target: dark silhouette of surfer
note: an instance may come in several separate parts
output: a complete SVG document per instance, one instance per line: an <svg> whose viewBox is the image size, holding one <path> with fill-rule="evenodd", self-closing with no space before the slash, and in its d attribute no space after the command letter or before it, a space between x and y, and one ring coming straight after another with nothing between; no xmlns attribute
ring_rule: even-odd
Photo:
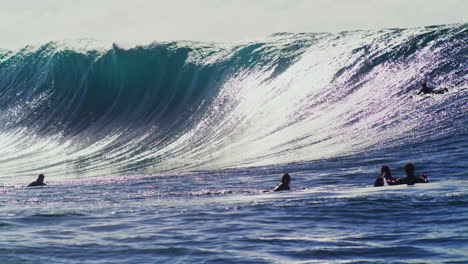
<svg viewBox="0 0 468 264"><path fill-rule="evenodd" d="M424 94L445 94L443 93L448 92L448 88L444 88L439 90L432 89L427 86L427 82L425 81L421 83L422 88L421 89L417 94L417 95Z"/></svg>
<svg viewBox="0 0 468 264"><path fill-rule="evenodd" d="M28 185L28 187L38 186L42 186L47 185L43 182L45 177L43 174L39 174L39 175L36 181L33 182Z"/></svg>
<svg viewBox="0 0 468 264"><path fill-rule="evenodd" d="M387 185L385 183L386 181L388 185L395 185L396 179L392 177L391 172L389 166L385 165L384 164L381 168L381 174L379 178L377 178L374 184L375 187L383 186Z"/></svg>
<svg viewBox="0 0 468 264"><path fill-rule="evenodd" d="M290 186L289 186L291 179L290 175L288 173L284 173L284 175L282 177L282 182L272 191L278 191L291 190Z"/></svg>
<svg viewBox="0 0 468 264"><path fill-rule="evenodd" d="M413 185L416 183L427 183L428 181L425 174L423 174L422 178L415 176L414 173L415 166L411 163L407 163L404 168L405 172L407 176L405 178L401 178L396 180L396 184L402 184Z"/></svg>

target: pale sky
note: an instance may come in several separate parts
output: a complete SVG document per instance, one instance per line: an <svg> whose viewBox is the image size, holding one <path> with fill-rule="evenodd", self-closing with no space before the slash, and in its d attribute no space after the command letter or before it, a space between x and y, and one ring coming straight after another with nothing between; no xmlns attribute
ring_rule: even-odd
<svg viewBox="0 0 468 264"><path fill-rule="evenodd" d="M184 40L211 41L243 41L263 38L275 32L332 32L361 29L403 28L420 26L468 22L468 0L164 0L4 0L0 0L0 48L9 49L17 49L28 44L36 44L67 39L88 38L104 41L137 44L145 44L157 41Z"/></svg>

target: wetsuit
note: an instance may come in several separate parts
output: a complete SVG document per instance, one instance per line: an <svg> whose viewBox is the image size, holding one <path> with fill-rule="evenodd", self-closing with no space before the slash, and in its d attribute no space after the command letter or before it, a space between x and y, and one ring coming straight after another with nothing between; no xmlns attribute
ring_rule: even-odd
<svg viewBox="0 0 468 264"><path fill-rule="evenodd" d="M425 94L444 94L444 93L449 91L447 90L449 89L445 88L441 90L435 90L428 87L426 87L428 86L424 84L423 83L422 88L418 93L418 95L422 93Z"/></svg>
<svg viewBox="0 0 468 264"><path fill-rule="evenodd" d="M291 190L291 188L289 187L290 186L282 183L278 185L274 190L274 191L278 191Z"/></svg>
<svg viewBox="0 0 468 264"><path fill-rule="evenodd" d="M383 180L380 176L379 178L377 178L374 184L374 187L378 187L383 186L385 185Z"/></svg>
<svg viewBox="0 0 468 264"><path fill-rule="evenodd" d="M27 186L30 187L38 186L42 186L46 185L46 184L42 182L35 181L31 183Z"/></svg>
<svg viewBox="0 0 468 264"><path fill-rule="evenodd" d="M380 178L377 178L374 184L374 188L375 187L385 186L385 183L382 177L378 177ZM389 185L396 185L396 179L391 176L387 177L386 176L386 180L388 184Z"/></svg>
<svg viewBox="0 0 468 264"><path fill-rule="evenodd" d="M396 184L401 184L414 185L416 183L427 183L428 181L424 179L414 176L406 176L408 177L398 179L396 180Z"/></svg>
<svg viewBox="0 0 468 264"><path fill-rule="evenodd" d="M424 94L433 93L434 93L434 91L425 85L423 85L423 87L418 93L418 95L422 93Z"/></svg>

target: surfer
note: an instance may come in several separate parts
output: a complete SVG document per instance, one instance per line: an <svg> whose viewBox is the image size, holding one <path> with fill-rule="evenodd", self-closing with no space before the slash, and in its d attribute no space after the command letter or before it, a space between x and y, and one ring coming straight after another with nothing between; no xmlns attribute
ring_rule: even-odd
<svg viewBox="0 0 468 264"><path fill-rule="evenodd" d="M28 187L39 186L47 185L43 182L45 177L43 174L39 174L37 180L29 184Z"/></svg>
<svg viewBox="0 0 468 264"><path fill-rule="evenodd" d="M391 172L389 166L385 165L384 164L381 168L381 174L379 178L377 178L374 184L375 187L389 185L394 185L396 180L396 179L391 176Z"/></svg>
<svg viewBox="0 0 468 264"><path fill-rule="evenodd" d="M284 175L282 177L282 182L272 191L278 191L291 190L290 186L289 186L291 179L290 175L288 173L284 173Z"/></svg>
<svg viewBox="0 0 468 264"><path fill-rule="evenodd" d="M425 81L421 83L422 88L421 89L417 94L418 95L422 94L420 93L427 94L445 94L443 93L448 92L448 88L444 88L440 90L438 90L432 89L427 86L427 82Z"/></svg>
<svg viewBox="0 0 468 264"><path fill-rule="evenodd" d="M407 176L404 178L400 178L396 180L395 184L402 184L413 185L416 183L427 183L428 181L425 174L423 174L423 178L418 177L414 175L414 165L411 163L407 163L404 168L405 172Z"/></svg>

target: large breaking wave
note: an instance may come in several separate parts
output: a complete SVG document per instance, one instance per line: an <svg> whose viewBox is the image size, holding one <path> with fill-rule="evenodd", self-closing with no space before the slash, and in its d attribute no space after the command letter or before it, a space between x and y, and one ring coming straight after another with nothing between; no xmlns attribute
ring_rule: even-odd
<svg viewBox="0 0 468 264"><path fill-rule="evenodd" d="M161 43L124 49L114 45L108 48L90 48L78 43L53 42L37 47L26 47L18 51L0 51L0 177L4 180L20 179L41 172L57 178L139 174L153 174L163 171L207 170L304 162L365 152L375 149L466 134L467 24L409 29L389 29L378 31L357 31L337 33L276 34L263 41L235 44L184 42ZM428 97L414 96L422 80L428 80L431 85L449 87L449 94Z"/></svg>

